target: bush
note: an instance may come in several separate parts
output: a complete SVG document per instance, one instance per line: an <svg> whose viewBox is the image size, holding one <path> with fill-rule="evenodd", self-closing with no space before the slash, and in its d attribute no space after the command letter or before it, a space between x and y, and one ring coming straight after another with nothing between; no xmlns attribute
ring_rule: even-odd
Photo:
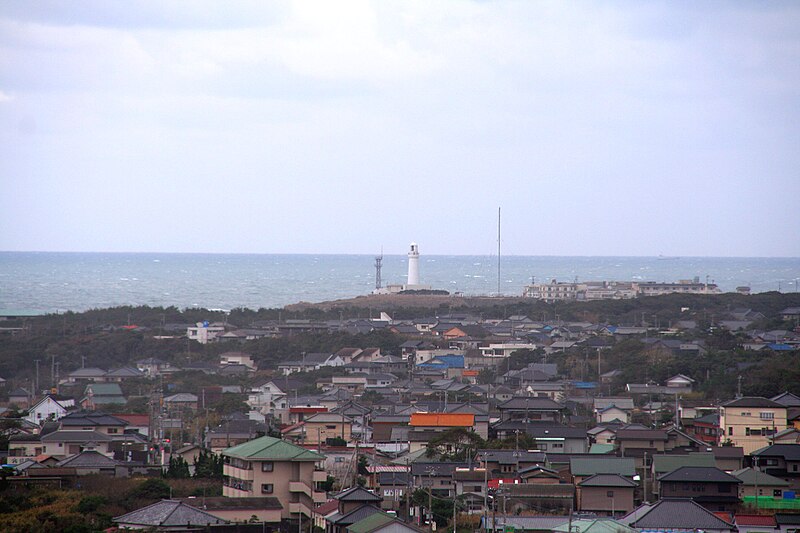
<svg viewBox="0 0 800 533"><path fill-rule="evenodd" d="M82 498L76 507L76 511L82 514L94 513L99 507L108 503L108 499L101 495L90 495Z"/></svg>

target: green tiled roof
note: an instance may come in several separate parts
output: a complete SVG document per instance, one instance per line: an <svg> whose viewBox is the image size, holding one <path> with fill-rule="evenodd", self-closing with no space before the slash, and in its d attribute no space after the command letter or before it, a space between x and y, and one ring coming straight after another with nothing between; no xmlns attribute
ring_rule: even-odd
<svg viewBox="0 0 800 533"><path fill-rule="evenodd" d="M595 457L572 457L570 463L570 471L573 476L589 476L595 474L616 474L631 477L636 474L634 459L630 458L621 458L598 455Z"/></svg>
<svg viewBox="0 0 800 533"><path fill-rule="evenodd" d="M87 394L90 388L92 392L95 396L123 396L123 393L119 384L113 383L94 383L86 386Z"/></svg>
<svg viewBox="0 0 800 533"><path fill-rule="evenodd" d="M606 444L596 443L591 445L589 453L594 454L610 454L615 450L615 446L612 444Z"/></svg>
<svg viewBox="0 0 800 533"><path fill-rule="evenodd" d="M264 436L227 449L223 451L224 455L250 460L320 461L326 458L324 456L274 437Z"/></svg>
<svg viewBox="0 0 800 533"><path fill-rule="evenodd" d="M564 524L553 529L553 531L558 532L578 531L580 533L634 533L636 530L622 523L612 519L602 520L584 520L573 520L571 523L571 530L569 524Z"/></svg>
<svg viewBox="0 0 800 533"><path fill-rule="evenodd" d="M657 455L653 456L654 473L658 474L662 474L671 472L683 466L702 467L716 467L715 459L712 453L694 453L685 455Z"/></svg>
<svg viewBox="0 0 800 533"><path fill-rule="evenodd" d="M347 528L350 533L367 533L377 528L387 524L395 520L393 517L385 513L376 513L351 525Z"/></svg>

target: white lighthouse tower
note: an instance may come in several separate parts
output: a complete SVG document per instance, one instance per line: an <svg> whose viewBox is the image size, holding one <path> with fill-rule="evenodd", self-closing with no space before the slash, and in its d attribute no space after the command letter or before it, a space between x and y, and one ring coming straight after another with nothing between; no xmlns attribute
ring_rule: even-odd
<svg viewBox="0 0 800 533"><path fill-rule="evenodd" d="M417 243L411 243L408 255L408 265L407 286L412 287L419 285L419 251Z"/></svg>

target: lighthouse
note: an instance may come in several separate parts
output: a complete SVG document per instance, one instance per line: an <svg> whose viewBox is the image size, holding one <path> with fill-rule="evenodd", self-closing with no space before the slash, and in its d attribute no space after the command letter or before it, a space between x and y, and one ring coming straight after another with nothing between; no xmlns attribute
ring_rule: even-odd
<svg viewBox="0 0 800 533"><path fill-rule="evenodd" d="M417 243L411 243L408 255L408 265L407 286L413 287L419 285L419 251Z"/></svg>

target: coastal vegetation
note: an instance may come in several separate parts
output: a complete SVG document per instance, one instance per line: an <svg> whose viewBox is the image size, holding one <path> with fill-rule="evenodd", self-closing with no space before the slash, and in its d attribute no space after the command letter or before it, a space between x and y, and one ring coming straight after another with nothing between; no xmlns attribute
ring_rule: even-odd
<svg viewBox="0 0 800 533"><path fill-rule="evenodd" d="M343 332L301 333L289 336L246 341L202 344L186 339L186 326L202 321L226 323L244 328L290 320L345 320L379 316L378 312L353 307L333 309L312 306L291 313L281 309L234 309L229 313L193 308L181 310L174 307L127 306L6 321L5 326L23 328L14 334L0 335L0 376L21 386L33 384L36 378L34 361L38 360L40 389L54 382L53 370L57 363L60 377L82 366L108 368L134 366L137 360L154 357L181 367L193 361L216 362L221 353L233 350L250 353L262 371L277 367L281 362L298 359L301 353L333 352L345 346L378 347L382 353L399 353L399 346L407 339L384 328L361 334ZM656 333L670 339L702 339L708 351L694 355L678 355L654 348L636 339L620 341L602 351L600 373L616 368L622 371L611 388L627 382L658 382L680 372L694 377L699 393L725 396L735 392L740 374L745 394L766 394L776 389L800 392L800 367L797 351L764 353L742 350L743 332L731 332L716 326L719 319L734 308L750 308L765 315L748 326L752 330L793 329L797 324L781 320L779 310L800 305L800 294L771 292L746 296L737 294L701 295L671 295L635 299L548 304L534 299L502 301L481 307L458 307L458 298L448 298L448 304L433 308L405 308L394 311L394 319L445 316L456 313L476 315L486 319L501 319L520 314L541 322L577 321L624 326L647 326ZM484 371L478 378L486 383L498 373L539 361L556 362L567 377L589 381L597 379L596 353L592 349L581 348L547 356L542 352L519 352L507 362L505 368ZM173 374L163 391L177 390L195 392L207 386L246 384L240 376L209 376L196 370ZM130 408L136 409L137 399L149 393L152 383L140 378L123 381L123 391L134 398ZM312 390L316 379L331 375L331 368L299 375ZM240 399L225 399L229 404L212 406L224 415L242 408ZM695 321L695 330L677 332L669 328L679 321Z"/></svg>

